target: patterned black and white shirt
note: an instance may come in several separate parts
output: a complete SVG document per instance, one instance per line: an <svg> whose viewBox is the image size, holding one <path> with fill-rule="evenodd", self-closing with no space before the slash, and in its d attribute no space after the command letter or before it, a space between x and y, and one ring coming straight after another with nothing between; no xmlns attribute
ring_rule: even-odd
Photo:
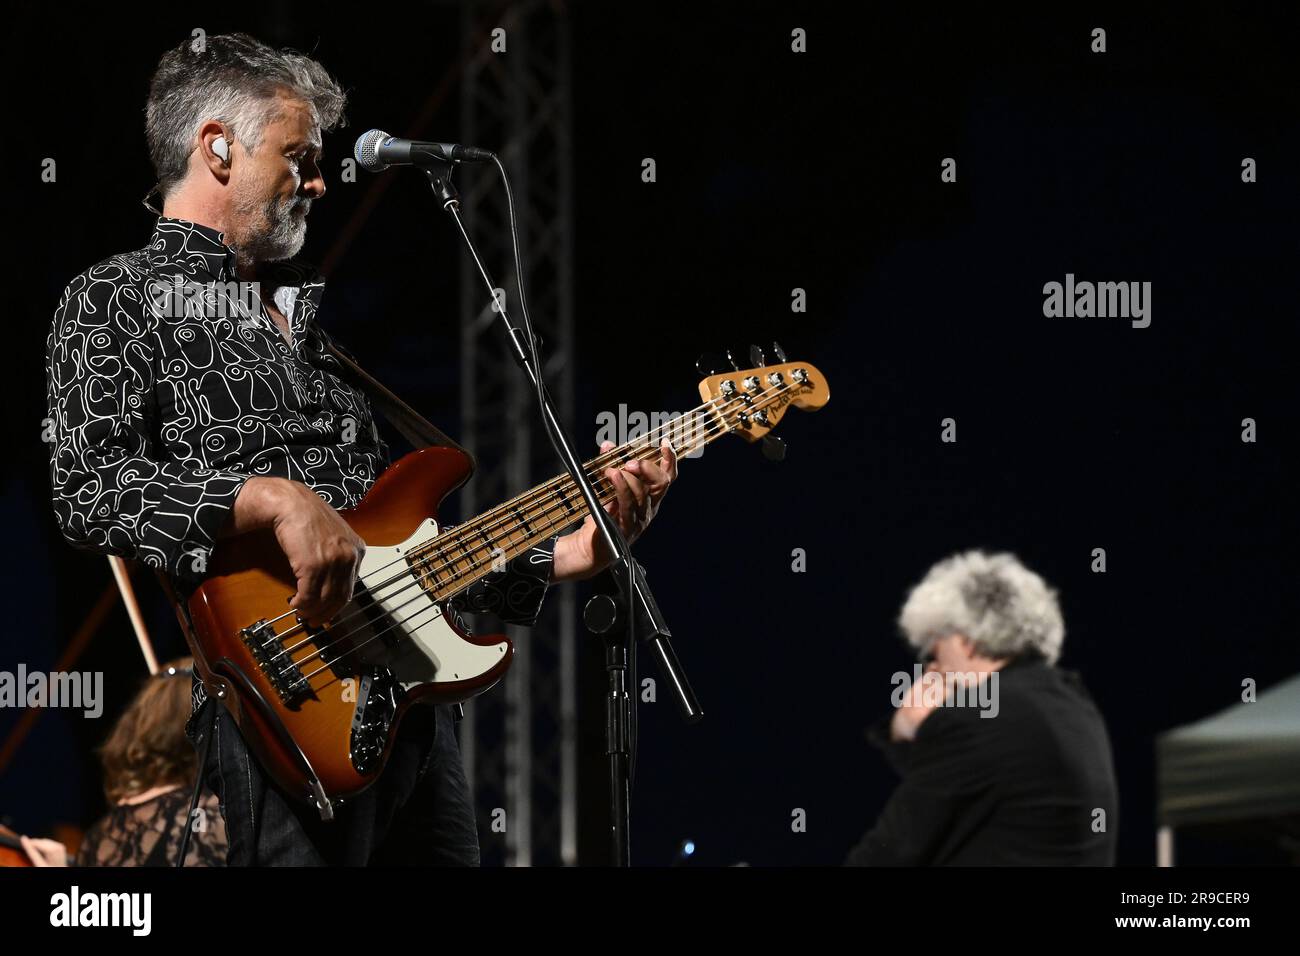
<svg viewBox="0 0 1300 956"><path fill-rule="evenodd" d="M47 387L53 504L58 527L72 545L135 559L165 572L185 591L202 579L219 533L244 482L251 476L275 476L303 482L336 509L355 507L390 461L365 394L344 380L339 362L325 350L327 338L316 322L324 280L306 264L293 259L272 267L262 279L290 324L292 344L287 343L257 295L238 283L234 256L220 232L195 222L160 217L148 247L109 258L73 278L61 297L47 342ZM555 538L519 556L454 599L455 609L493 613L506 623L534 623L549 582Z"/></svg>

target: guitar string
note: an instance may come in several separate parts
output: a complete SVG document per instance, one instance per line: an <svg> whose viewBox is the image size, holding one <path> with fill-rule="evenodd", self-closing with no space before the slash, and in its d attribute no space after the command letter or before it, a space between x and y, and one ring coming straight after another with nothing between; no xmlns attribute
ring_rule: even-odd
<svg viewBox="0 0 1300 956"><path fill-rule="evenodd" d="M445 569L464 559L476 564L472 556L485 549L492 551L488 543L475 541L473 548L466 548L465 539L518 519L513 512L522 508L530 508L547 499L553 499L562 485L570 495L575 492L570 475L558 476L463 525L456 527L451 546L459 547L464 554L444 563L439 570ZM655 441L651 436L677 429L680 418L662 424L647 434L598 456L583 467L602 467L621 457L625 460L630 456L625 452L646 450ZM439 544L442 534L415 547L405 555L376 570L403 563L408 557L422 558L427 554L448 551L448 545ZM722 406L714 404L719 399L712 399L692 410L692 415L706 408L712 411L725 430L729 428L724 411L735 405L745 407L745 396L726 401ZM693 426L691 431L706 433L719 425L716 421L707 420L703 427ZM777 393L793 387L783 382L770 388ZM606 480L598 473L592 483L597 484ZM484 523L496 514L501 520ZM762 389L758 394L765 399L768 389ZM375 586L382 587L391 583L391 579ZM544 513L555 510L552 503ZM397 581L405 577L404 573L397 576ZM651 450L659 450L657 442Z"/></svg>
<svg viewBox="0 0 1300 956"><path fill-rule="evenodd" d="M396 565L406 565L401 572L366 588L375 599L391 599L403 589L382 596L381 590L395 583L411 582L413 567L410 558L415 557L439 586L456 585L449 593L454 594L466 586L459 583L462 578L480 571L481 561L473 556L485 549L492 555L492 544L476 540L478 535L520 519L514 514L500 514L499 520L483 525L482 520L500 509L495 509L470 523L455 527L455 534L447 532L417 546L396 559L370 573L374 574ZM555 519L546 520L546 532L575 523L587 516L585 501L577 506L583 510L576 513L552 491L545 491L552 483L563 483L569 476L565 475L520 496L533 499L525 507L532 512L527 520L536 524L558 509L565 510L559 520L570 519L563 524L557 524ZM660 449L652 433L596 457L587 467L596 466L602 457L611 462L621 458L624 463L634 458L639 461L649 461ZM318 638L322 631L336 627L351 618L365 614L364 610L359 610L316 631L308 631L305 640L287 649L290 653ZM589 475L600 499L614 487L603 474ZM306 627L301 622L274 635L280 643ZM437 575L450 569L454 573L445 581L440 581ZM463 561L469 561L469 568L463 569L456 566ZM543 502L548 506L540 513L535 510ZM460 548L460 556L451 555L452 548ZM568 494L574 496L575 490L569 481ZM525 540L531 540L545 536L533 534ZM437 544L442 537L450 539L446 544ZM467 537L475 542L473 549L466 542ZM460 534L464 531L477 531L476 535ZM516 544L508 541L507 551ZM274 623L286 614L266 623ZM645 451L652 452L648 457L643 457ZM725 424L725 416L717 416Z"/></svg>
<svg viewBox="0 0 1300 956"><path fill-rule="evenodd" d="M381 613L390 618L403 608L429 594L421 582L431 576L427 573L404 575L408 583L385 597L384 600L390 600L413 588L416 593L394 607L384 609ZM348 631L326 644L320 646L312 653L296 659L290 658L290 662L297 666L309 662L363 630L371 622L363 621L359 626ZM432 595L433 604L422 606L420 611L415 612L407 618L399 619L398 624L404 623L425 610L437 608L437 603L447 598ZM304 680L331 666L370 641L368 640L333 660L325 663L323 667L306 676ZM566 526L567 511L566 514L548 522L547 531ZM275 655L275 659L292 652L311 642L311 637L291 648L285 649ZM335 628L346 621L364 615L365 611L356 611L330 627ZM522 554L529 546L521 543L519 547ZM603 492L597 499L603 503L607 500ZM450 596L457 593L463 588L455 588L449 592ZM374 636L380 636L393 628L389 628ZM412 572L417 570L413 567Z"/></svg>
<svg viewBox="0 0 1300 956"><path fill-rule="evenodd" d="M502 521L487 523L488 519L499 516L505 521L518 520L518 516L510 512L535 504L537 500L554 494L559 487L567 484L568 490L573 491L570 475L563 474L527 491L456 528L451 544L459 546L466 554L453 560L469 559L473 564L473 555L489 546L476 540L473 549L467 549L463 541L473 533L500 526ZM648 433L598 456L586 464L583 468L602 467L622 456L626 459L625 450L644 448L651 435L678 430L686 414L662 424ZM695 417L706 408L725 423L727 418L720 412L730 406L746 403L746 395L740 395L717 406L720 397L709 400L686 413ZM448 545L439 543L443 535L437 535L375 571L398 564L411 555L419 557L431 549L446 550ZM783 380L770 388L779 392L794 387ZM769 390L765 386L757 394L762 397ZM285 613L273 620L279 620L289 614ZM807 387L809 383L797 383L802 387ZM706 427L714 427L710 421Z"/></svg>
<svg viewBox="0 0 1300 956"><path fill-rule="evenodd" d="M371 572L376 573L408 562L410 557L421 557L435 546L443 553L456 546L464 553L444 563L442 569L453 567L456 562L467 560L471 562L471 571L477 570L479 563L473 556L481 550L490 549L486 543L477 540L479 533L519 519L512 513L520 508L531 508L542 500L554 497L563 485L569 485L564 490L572 494L577 493L568 474L556 477L460 525L436 535L397 558ZM604 467L621 457L626 461L630 451L644 448L654 434L678 430L680 418L662 424L645 435L601 454L584 464L584 470ZM707 407L726 422L712 398L687 414L696 414ZM277 637L284 639L304 626L299 624L279 633ZM291 610L263 623L273 624L297 613ZM381 588L406 576L403 572L373 587ZM606 480L599 474L593 480L594 485ZM472 538L474 548L467 547ZM484 523L494 517L500 520Z"/></svg>
<svg viewBox="0 0 1300 956"><path fill-rule="evenodd" d="M441 536L437 536L411 550L405 555L375 570L380 571L398 564L407 564L401 573L367 588L376 600L389 600L410 586L412 578L409 557L415 556L426 571L420 580L432 577L438 586L455 585L447 593L452 596L468 585L460 585L460 579L478 571L482 564L473 556L486 548L491 555L491 548L487 542L477 542L473 548L467 547L463 535L449 543L433 548ZM546 490L549 486L568 483L569 494L573 493L570 476L562 475L521 495L515 500L534 499L526 507L530 509L549 501L541 512L530 514L528 520L534 523L545 520L547 532L575 523L586 516L585 501L579 506L584 510L575 516L562 501L557 501L555 492ZM663 424L646 435L594 458L592 465L604 458L611 462L621 457L625 462L633 457L641 461L650 460L642 455L647 451L651 452L650 459L659 449L656 434L673 427L678 419ZM473 528L469 524L456 527L458 533L469 529L480 534L519 519L509 507L514 502L508 502L506 506L496 509L475 520ZM745 407L758 408L755 404L744 405L744 398L731 399L720 408L711 400L698 408L709 407L716 415L717 422L710 420L707 425L691 430L709 436L711 430L718 429L712 435L721 434L731 428L723 411L738 403ZM315 631L308 631L304 640L286 650L290 654L306 644L318 639L323 632L339 626L348 620L365 614L365 610L356 610L344 618ZM615 488L599 473L593 480L603 502L605 493ZM280 643L306 628L300 623L274 635ZM565 509L561 518L571 518L565 525L546 517L558 509ZM406 586L386 595L379 592L390 584L403 582ZM498 521L483 524L481 520L496 512L508 511L512 513L501 513ZM447 581L440 581L437 575L449 569L454 572ZM772 387L771 391L776 395L792 386L784 385ZM448 556L451 547L458 547L463 553L459 556ZM772 399L765 388L759 397L770 404ZM455 566L462 561L469 561L470 568L463 570ZM281 651L274 656L279 657L286 651ZM426 559L420 552L430 556ZM712 438L706 436L705 443ZM542 537L534 534L531 538Z"/></svg>
<svg viewBox="0 0 1300 956"><path fill-rule="evenodd" d="M441 611L436 602L431 602L423 605L417 610L401 618L393 618L392 613L420 598L422 594L418 593L387 614L391 622L388 626L328 661L322 660L322 665L309 673L300 677L295 682L305 682L312 693L317 695L331 684L338 679L337 675L317 688L310 685L310 680L346 658L356 654L365 646L393 631L403 627L420 615L429 611ZM362 628L356 628L312 653L292 662L296 667L319 656L328 649L346 641L350 637ZM414 586L419 587L419 577ZM399 639L403 637L408 635L399 635Z"/></svg>
<svg viewBox="0 0 1300 956"><path fill-rule="evenodd" d="M298 679L309 682L311 678L330 668L349 655L354 654L366 645L395 629L403 626L421 613L436 608L436 604L431 603L404 618L395 620L387 627L351 648L329 662L323 663L321 667ZM312 654L293 662L297 666L318 656L326 650L347 639L351 634L356 633L355 629L345 636L322 647ZM701 443L700 447L719 435L724 434L732 430L729 426L713 433ZM321 688L313 688L308 682L308 687L316 695L333 681L326 682ZM421 596L417 594L401 605L402 607ZM758 409L759 403L755 402L751 407ZM414 586L420 586L418 581L422 578L417 578ZM776 400L772 397L767 404ZM441 600L435 597L434 601Z"/></svg>
<svg viewBox="0 0 1300 956"><path fill-rule="evenodd" d="M398 606L384 610L385 615L391 617L395 613L428 593L421 583L431 577L433 572L425 571L418 574L410 573L403 574L398 580L405 579L407 583L402 587L382 598L388 601L413 587L418 592ZM317 648L313 653L295 660L290 656L290 660L296 667L322 655L331 648L345 641L362 628L357 628L347 632L341 637ZM557 528L573 523L571 513L566 510L564 514L548 520L546 530L543 535ZM731 431L731 426L726 425L724 420L723 426L715 426L711 432L704 432L705 436L699 447L716 437ZM310 677L340 660L349 653L353 653L363 645L357 646L305 677ZM310 641L304 641L287 650L283 650L274 656L279 657L301 647ZM603 503L606 499L606 492L614 490L611 484L608 489L598 494L598 501ZM448 590L447 596L453 596L464 588L458 586ZM519 548L521 553L529 546L526 541L514 546ZM358 611L348 616L345 620L364 615L365 611ZM645 449L652 454L659 449L647 445ZM434 602L446 599L435 594L433 598ZM393 628L389 627L375 636L380 636ZM329 627L336 627L344 622L342 620ZM424 605L418 613L430 609ZM398 626L407 619L399 619L396 626ZM547 512L555 511L555 507L550 507ZM695 450L693 445L688 452ZM410 571L417 570L413 566ZM642 457L637 460L647 460ZM362 622L365 627L368 622Z"/></svg>
<svg viewBox="0 0 1300 956"><path fill-rule="evenodd" d="M426 594L428 590L423 588L423 582L430 577L434 578L436 584L453 583L457 586L448 589L445 596L434 595L434 600L443 600L447 597L453 596L464 588L455 577L449 582L438 582L436 575L439 568L431 567L419 575L410 573L415 569L413 565L392 580L406 582L404 586L389 594L382 596L381 600L390 600L413 587L421 588ZM283 648L273 657L278 658L297 650L306 644L318 639L320 634L338 627L349 620L367 615L364 609L358 609L342 619L312 633L307 638L287 650ZM711 423L709 428L700 430L704 436L701 447L720 435L729 432L733 427L727 423L725 416L718 415L720 425ZM546 529L542 534L533 537L541 537L559 527L563 527L573 523L571 513L566 510L565 514L548 520ZM315 653L295 660L290 656L290 661L297 665L311 660L339 641L335 641L318 648ZM389 615L422 596L418 593L411 598L394 608L384 611ZM761 404L754 403L745 407L760 409L776 400L774 396L766 396L766 401ZM658 448L647 441L640 448L645 451L650 451L652 455ZM542 517L554 511L563 504L553 504L542 512ZM290 628L275 637L282 641L294 629ZM520 554L528 546L527 539L518 545ZM345 640L355 631L348 631L339 640ZM605 493L603 490L597 498L603 502ZM596 481L596 486L600 487L601 481ZM774 387L774 395L780 395ZM637 460L647 460L639 456ZM614 489L611 484L607 490ZM365 620L363 626L370 622Z"/></svg>

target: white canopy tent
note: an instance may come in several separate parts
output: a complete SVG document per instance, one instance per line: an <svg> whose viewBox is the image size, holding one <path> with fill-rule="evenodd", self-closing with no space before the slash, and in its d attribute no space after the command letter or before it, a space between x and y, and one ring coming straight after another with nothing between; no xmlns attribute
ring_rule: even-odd
<svg viewBox="0 0 1300 956"><path fill-rule="evenodd" d="M1260 693L1254 702L1241 702L1207 718L1167 731L1157 737L1158 789L1157 866L1173 866L1173 832L1179 827L1244 822L1286 817L1300 813L1300 674Z"/></svg>

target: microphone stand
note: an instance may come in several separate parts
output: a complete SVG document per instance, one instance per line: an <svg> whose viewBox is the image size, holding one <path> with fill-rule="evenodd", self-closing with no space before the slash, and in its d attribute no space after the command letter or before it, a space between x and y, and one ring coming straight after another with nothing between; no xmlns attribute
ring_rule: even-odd
<svg viewBox="0 0 1300 956"><path fill-rule="evenodd" d="M610 571L621 593L619 602L607 596L593 597L583 612L589 630L604 637L608 678L606 705L606 751L609 762L612 865L630 867L630 759L636 688L629 688L627 677L630 658L635 667L635 640L648 643L684 719L693 724L703 717L702 709L680 666L670 641L671 634L645 580L644 569L632 558L625 537L602 506L590 480L573 451L572 443L558 419L550 393L531 359L532 349L526 346L527 334L513 323L504 305L496 295L496 286L460 216L458 193L451 181L452 164L442 163L423 168L434 192L455 223L507 331L515 359L539 395L542 415L557 451L584 500L609 553L615 556Z"/></svg>

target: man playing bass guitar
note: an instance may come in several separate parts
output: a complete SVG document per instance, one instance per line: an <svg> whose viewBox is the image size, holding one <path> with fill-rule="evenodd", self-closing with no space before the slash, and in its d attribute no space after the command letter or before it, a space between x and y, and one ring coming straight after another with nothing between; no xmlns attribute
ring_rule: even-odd
<svg viewBox="0 0 1300 956"><path fill-rule="evenodd" d="M207 38L200 52L187 43L165 53L152 80L147 107L147 136L163 211L145 248L108 258L72 279L60 302L48 337L47 393L54 434L50 447L54 510L62 533L73 545L136 559L166 575L181 593L196 586L225 539L261 529L272 530L297 582L289 607L308 622L327 622L349 603L366 545L336 511L356 506L389 462L366 395L347 381L315 319L324 287L320 276L299 260L309 209L324 193L321 132L340 123L345 94L318 62L238 34ZM384 773L329 821L276 787L251 755L229 715L219 708L205 774L220 798L227 825L230 865L417 863L478 864L476 823L456 743L450 706L417 707L401 725ZM453 608L490 612L509 623L531 624L551 582L589 578L609 564L589 516L579 527L532 548L455 598ZM666 444L657 460L633 461L603 474L616 490L609 510L630 541L644 532L678 470L674 453ZM158 307L181 299L180 290L219 284L252 291L246 315L219 320ZM212 701L197 683L191 729L207 727Z"/></svg>

